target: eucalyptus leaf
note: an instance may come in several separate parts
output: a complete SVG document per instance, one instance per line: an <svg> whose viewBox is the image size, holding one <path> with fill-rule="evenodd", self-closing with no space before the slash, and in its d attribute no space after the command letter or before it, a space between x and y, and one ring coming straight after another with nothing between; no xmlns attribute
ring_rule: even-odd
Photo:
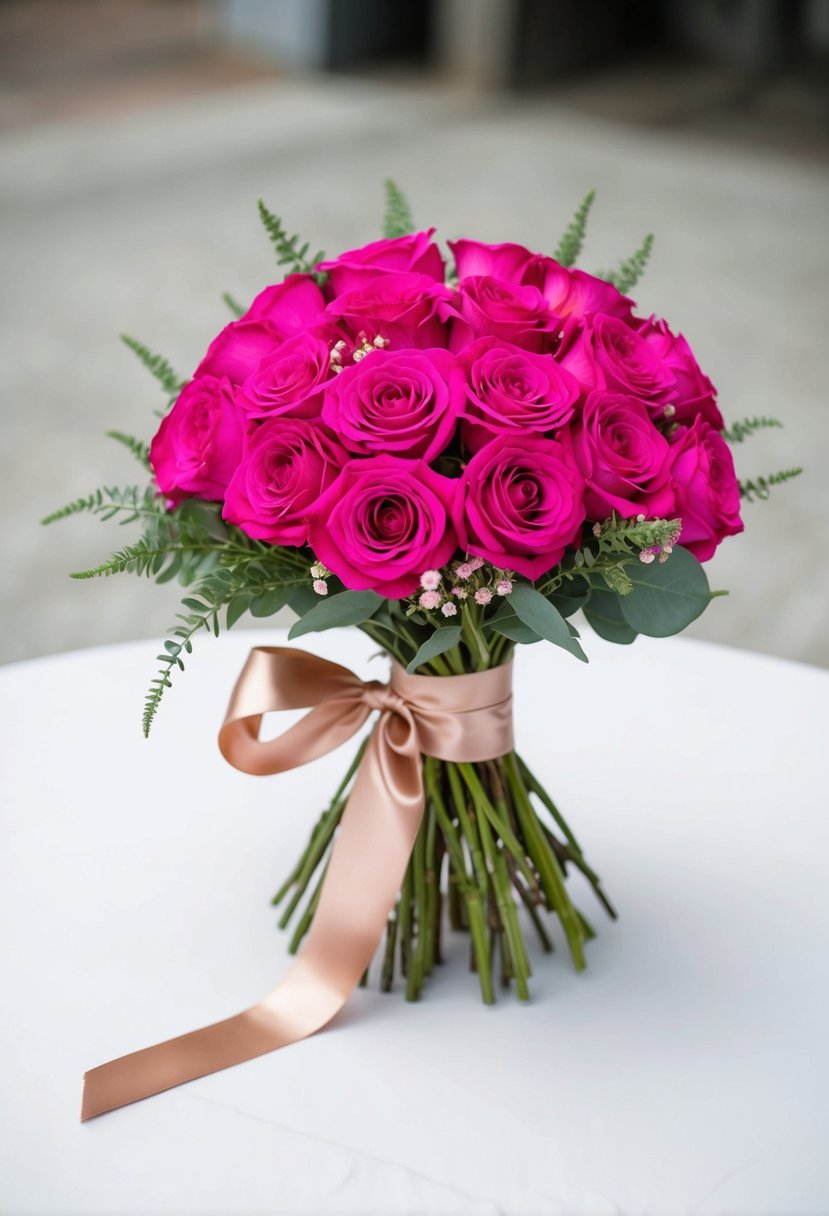
<svg viewBox="0 0 829 1216"><path fill-rule="evenodd" d="M288 592L286 588L276 588L257 595L250 601L249 609L252 616L259 618L270 616L278 612L288 603Z"/></svg>
<svg viewBox="0 0 829 1216"><path fill-rule="evenodd" d="M423 643L407 667L408 673L414 673L420 665L436 657L450 649L459 642L462 630L460 626L450 625L437 628Z"/></svg>
<svg viewBox="0 0 829 1216"><path fill-rule="evenodd" d="M656 561L649 564L639 562L627 564L625 571L633 583L633 590L620 598L621 611L628 624L635 632L654 637L666 637L679 633L701 614L710 602L711 594L706 574L698 560L685 548L678 546L664 563Z"/></svg>
<svg viewBox="0 0 829 1216"><path fill-rule="evenodd" d="M638 635L625 620L620 603L620 597L612 592L597 588L592 591L588 604L584 608L584 616L595 632L605 640L624 645L632 643Z"/></svg>
<svg viewBox="0 0 829 1216"><path fill-rule="evenodd" d="M485 624L485 628L505 637L514 642L521 644L533 644L542 640L539 634L521 621L506 600L495 616Z"/></svg>
<svg viewBox="0 0 829 1216"><path fill-rule="evenodd" d="M304 583L290 588L287 600L288 606L295 612L297 616L302 617L320 602L320 597L314 592L310 583Z"/></svg>
<svg viewBox="0 0 829 1216"><path fill-rule="evenodd" d="M571 581L565 583L550 596L550 601L557 610L566 618L571 616L588 601L590 594L590 588L583 578L576 578Z"/></svg>
<svg viewBox="0 0 829 1216"><path fill-rule="evenodd" d="M375 592L370 590L362 591L346 590L319 601L292 626L288 636L292 639L313 632L326 630L332 628L359 624L369 619L384 602L384 598Z"/></svg>
<svg viewBox="0 0 829 1216"><path fill-rule="evenodd" d="M572 637L564 617L539 591L527 584L519 583L514 586L509 599L510 605L519 619L535 633L544 639L566 650L582 661L587 662L587 657L576 639Z"/></svg>
<svg viewBox="0 0 829 1216"><path fill-rule="evenodd" d="M226 628L230 629L235 625L247 609L250 602L250 596L243 593L235 597L230 602L227 607Z"/></svg>

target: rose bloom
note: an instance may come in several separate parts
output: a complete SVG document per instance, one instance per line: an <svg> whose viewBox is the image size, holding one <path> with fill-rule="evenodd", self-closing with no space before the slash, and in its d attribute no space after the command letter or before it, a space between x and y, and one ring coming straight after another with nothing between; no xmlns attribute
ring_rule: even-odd
<svg viewBox="0 0 829 1216"><path fill-rule="evenodd" d="M487 335L497 336L523 348L538 352L551 350L557 341L562 326L537 287L511 284L507 281L489 276L472 276L461 281L454 303L446 309L447 314L454 317L449 348L458 352L476 338Z"/></svg>
<svg viewBox="0 0 829 1216"><path fill-rule="evenodd" d="M325 382L331 375L329 346L319 335L304 330L283 342L261 360L258 368L241 386L237 399L240 407L250 418L261 419L289 414L296 417L318 417L321 409L321 393Z"/></svg>
<svg viewBox="0 0 829 1216"><path fill-rule="evenodd" d="M306 513L336 477L348 454L318 427L305 419L281 418L263 423L250 437L245 455L235 472L226 491L223 518L239 527L249 536L275 544L299 546L307 541Z"/></svg>
<svg viewBox="0 0 829 1216"><path fill-rule="evenodd" d="M463 376L455 360L444 348L427 350L377 350L342 371L326 387L322 412L323 419L349 451L370 456L385 452L431 460L445 448L454 434L458 414L463 402Z"/></svg>
<svg viewBox="0 0 829 1216"><path fill-rule="evenodd" d="M169 413L162 421L150 447L150 460L160 491L175 505L191 495L213 501L221 499L242 455L245 423L235 404L233 387L227 379L205 375L194 378L184 386Z"/></svg>
<svg viewBox="0 0 829 1216"><path fill-rule="evenodd" d="M648 343L635 331L617 318L596 314L567 351L559 356L559 360L585 388L604 388L637 397L645 402L654 417L664 417L664 406L671 401L676 389L675 377L670 369Z"/></svg>
<svg viewBox="0 0 829 1216"><path fill-rule="evenodd" d="M696 416L700 415L717 430L724 429L724 421L716 402L716 390L711 381L701 370L686 339L680 334L674 336L664 319L650 318L639 330L640 335L674 376L676 386L670 400L674 412L670 416L680 423L691 424Z"/></svg>
<svg viewBox="0 0 829 1216"><path fill-rule="evenodd" d="M536 284L558 317L580 319L587 314L603 314L630 323L633 313L633 303L612 284L578 269L564 267L552 258L538 257L527 269L525 281Z"/></svg>
<svg viewBox="0 0 829 1216"><path fill-rule="evenodd" d="M384 455L350 461L308 514L309 543L317 557L351 589L371 589L388 598L403 598L418 589L420 571L444 566L457 549L457 539L450 519L458 483L436 473L423 461Z"/></svg>
<svg viewBox="0 0 829 1216"><path fill-rule="evenodd" d="M256 371L262 359L271 352L287 337L304 329L319 317L325 307L325 300L312 275L290 275L281 283L267 288L257 296L248 310L240 319L227 325L214 340L196 371L196 375L226 376L235 384L240 384Z"/></svg>
<svg viewBox="0 0 829 1216"><path fill-rule="evenodd" d="M319 263L315 269L328 273L327 294L335 296L362 286L372 279L389 272L406 272L425 275L440 283L444 281L444 263L437 246L431 239L436 229L432 229L395 238L375 241L360 248L342 253L335 259Z"/></svg>
<svg viewBox="0 0 829 1216"><path fill-rule="evenodd" d="M450 296L449 289L426 274L402 272L382 274L335 297L327 306L328 315L342 323L356 338L362 331L370 341L379 335L388 340L393 347L446 347L448 331L439 314L439 308Z"/></svg>
<svg viewBox="0 0 829 1216"><path fill-rule="evenodd" d="M484 337L466 347L459 356L467 378L464 418L469 420L463 427L464 440L472 451L477 450L495 434L513 430L548 432L560 428L572 418L580 393L576 379L548 355L537 355L495 337Z"/></svg>
<svg viewBox="0 0 829 1216"><path fill-rule="evenodd" d="M561 443L534 434L504 433L492 439L472 457L462 476L454 516L461 547L500 568L514 570L534 580L555 566L578 535L585 519L584 482Z"/></svg>
<svg viewBox="0 0 829 1216"><path fill-rule="evenodd" d="M744 526L740 516L740 494L731 451L722 436L701 417L697 417L692 426L678 430L672 445L671 477L676 498L676 511L682 522L680 543L687 548L702 562L711 558L721 540L742 531Z"/></svg>
<svg viewBox="0 0 829 1216"><path fill-rule="evenodd" d="M471 277L489 276L520 286L524 281L524 272L537 256L521 245L512 243L504 243L493 245L466 239L462 239L448 243L454 257L457 275L459 282Z"/></svg>
<svg viewBox="0 0 829 1216"><path fill-rule="evenodd" d="M674 495L669 479L671 452L667 439L655 426L642 402L625 394L600 390L588 395L580 416L563 438L586 482L585 504L589 518L600 521L609 517L613 511L626 518L642 513L655 518L671 516L675 506Z"/></svg>

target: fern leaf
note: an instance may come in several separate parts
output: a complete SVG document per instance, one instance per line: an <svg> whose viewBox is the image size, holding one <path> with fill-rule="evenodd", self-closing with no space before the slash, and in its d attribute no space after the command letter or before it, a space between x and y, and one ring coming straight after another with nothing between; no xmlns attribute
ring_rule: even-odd
<svg viewBox="0 0 829 1216"><path fill-rule="evenodd" d="M630 257L620 262L616 271L610 272L603 272L598 276L615 285L622 294L627 294L636 284L644 271L653 247L654 235L650 233L645 236L641 245Z"/></svg>
<svg viewBox="0 0 829 1216"><path fill-rule="evenodd" d="M415 228L410 206L406 197L392 179L386 179L384 183L385 197L385 209L383 223L383 236L388 239L392 239L412 233Z"/></svg>
<svg viewBox="0 0 829 1216"><path fill-rule="evenodd" d="M183 386L184 382L163 356L153 352L144 344L126 334L122 334L121 339L137 356L142 363L159 382L167 393L171 395L177 394Z"/></svg>
<svg viewBox="0 0 829 1216"><path fill-rule="evenodd" d="M149 456L149 446L144 442L135 437L116 430L106 432L107 437L111 438L125 446L147 471L152 471Z"/></svg>
<svg viewBox="0 0 829 1216"><path fill-rule="evenodd" d="M760 477L739 483L740 496L750 502L756 499L764 500L768 499L772 487L784 483L797 477L803 472L802 467L774 472L767 477Z"/></svg>
<svg viewBox="0 0 829 1216"><path fill-rule="evenodd" d="M761 429L782 428L783 424L779 419L768 417L745 418L723 432L723 436L729 443L740 443Z"/></svg>
<svg viewBox="0 0 829 1216"><path fill-rule="evenodd" d="M244 314L245 310L229 292L223 292L221 298L231 313L238 319Z"/></svg>
<svg viewBox="0 0 829 1216"><path fill-rule="evenodd" d="M152 487L142 489L136 485L122 489L117 487L101 487L85 498L79 498L50 513L40 521L44 526L73 515L85 513L96 515L106 520L123 513L125 517L118 522L128 523L145 516L157 516L164 513L164 508Z"/></svg>
<svg viewBox="0 0 829 1216"><path fill-rule="evenodd" d="M553 256L558 262L567 267L573 266L581 253L586 233L586 228L588 217L596 196L596 189L591 189L579 205L567 229L561 238Z"/></svg>
<svg viewBox="0 0 829 1216"><path fill-rule="evenodd" d="M266 206L263 200L259 198L258 207L260 218L276 253L278 264L288 266L288 273L310 273L315 265L324 258L323 251L319 251L312 257L308 257L309 242L300 243L301 239L298 234L289 235L280 217L271 212Z"/></svg>

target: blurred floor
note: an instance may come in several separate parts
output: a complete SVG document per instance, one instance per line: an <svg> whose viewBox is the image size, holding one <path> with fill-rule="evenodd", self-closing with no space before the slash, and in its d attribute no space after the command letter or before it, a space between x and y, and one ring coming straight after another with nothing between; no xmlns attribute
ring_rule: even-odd
<svg viewBox="0 0 829 1216"><path fill-rule="evenodd" d="M218 296L225 288L244 301L275 275L270 251L254 213L260 194L316 247L335 251L374 239L380 222L382 178L391 175L408 191L420 224L437 224L444 239L461 233L551 250L576 203L592 185L600 190L583 266L605 268L637 246L644 230L658 233L652 265L636 292L642 310L664 313L691 341L719 389L727 418L771 412L785 417L788 429L758 437L737 454L745 476L804 462L807 474L766 503L746 507L747 534L725 544L710 569L713 585L731 589L692 630L702 637L829 665L826 608L829 562L824 469L829 455L826 355L829 172L814 140L795 157L718 130L712 113L700 124L614 122L553 93L534 100L478 99L431 82L281 77L228 87L111 115L105 104L72 121L22 124L0 135L0 247L5 278L0 348L5 436L0 493L5 522L0 661L164 631L177 609L177 592L124 576L104 583L71 583L65 572L93 564L132 533L81 518L41 531L36 521L50 508L100 485L132 479L136 466L102 432L113 427L149 436L156 424L157 388L116 336L132 332L187 373L228 316Z"/></svg>

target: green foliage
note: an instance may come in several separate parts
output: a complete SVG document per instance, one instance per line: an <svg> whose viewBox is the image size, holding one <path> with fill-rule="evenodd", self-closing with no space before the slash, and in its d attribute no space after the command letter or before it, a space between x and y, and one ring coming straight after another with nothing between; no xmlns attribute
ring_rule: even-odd
<svg viewBox="0 0 829 1216"><path fill-rule="evenodd" d="M125 446L147 471L152 471L149 456L149 445L135 437L116 430L106 432L107 437L111 438Z"/></svg>
<svg viewBox="0 0 829 1216"><path fill-rule="evenodd" d="M420 665L444 653L457 645L460 640L462 631L461 627L457 625L447 625L436 629L419 648L415 656L407 666L408 673L414 673Z"/></svg>
<svg viewBox="0 0 829 1216"><path fill-rule="evenodd" d="M597 587L591 591L588 603L584 606L584 616L595 632L604 639L618 644L630 644L638 636L625 619L622 609L620 598L617 594Z"/></svg>
<svg viewBox="0 0 829 1216"><path fill-rule="evenodd" d="M229 310L237 319L241 317L246 310L229 292L223 292L221 298Z"/></svg>
<svg viewBox="0 0 829 1216"><path fill-rule="evenodd" d="M671 636L682 631L705 610L712 597L706 575L701 564L688 550L678 545L665 562L633 563L626 569L633 587L631 591L619 598L619 605L624 619L634 632L653 637Z"/></svg>
<svg viewBox="0 0 829 1216"><path fill-rule="evenodd" d="M596 196L596 190L591 188L578 207L568 227L560 240L553 256L558 262L567 267L573 266L581 253L585 237L588 217Z"/></svg>
<svg viewBox="0 0 829 1216"><path fill-rule="evenodd" d="M756 499L764 500L768 499L772 487L782 484L799 476L804 470L800 467L785 470L781 470L771 474L767 477L759 477L739 482L740 496L750 502Z"/></svg>
<svg viewBox="0 0 829 1216"><path fill-rule="evenodd" d="M320 600L293 625L289 633L289 639L332 628L360 624L371 618L384 602L384 598L375 592L349 590L332 594Z"/></svg>
<svg viewBox="0 0 829 1216"><path fill-rule="evenodd" d="M126 346L134 352L142 363L160 384L167 394L173 396L179 392L185 382L174 370L166 359L160 355L152 352L147 346L128 335L122 333L121 340Z"/></svg>
<svg viewBox="0 0 829 1216"><path fill-rule="evenodd" d="M159 500L153 487L142 488L134 486L124 488L114 487L101 487L85 498L79 498L52 512L41 520L41 524L47 525L70 516L85 513L97 516L106 521L120 515L120 524L129 524L141 518L156 517L164 513L163 503Z"/></svg>
<svg viewBox="0 0 829 1216"><path fill-rule="evenodd" d="M734 423L731 427L723 431L723 438L732 443L741 443L747 438L755 434L761 429L782 428L784 424L776 418L763 416L750 418Z"/></svg>
<svg viewBox="0 0 829 1216"><path fill-rule="evenodd" d="M307 253L310 247L308 242L301 243L301 237L297 234L290 235L284 226L281 218L268 209L262 199L258 199L259 216L276 253L278 265L287 267L286 273L311 273L315 264L323 259L324 253L320 250L310 258Z"/></svg>
<svg viewBox="0 0 829 1216"><path fill-rule="evenodd" d="M573 637L566 621L545 596L528 584L516 583L509 598L511 607L520 621L541 638L561 647L582 661L587 663L587 658L577 640ZM492 625L496 632L502 632L495 619Z"/></svg>
<svg viewBox="0 0 829 1216"><path fill-rule="evenodd" d="M641 245L630 257L620 262L618 268L611 272L601 272L599 276L617 287L622 294L626 294L633 288L640 278L647 264L654 242L654 235L649 233L645 236Z"/></svg>
<svg viewBox="0 0 829 1216"><path fill-rule="evenodd" d="M385 209L383 223L383 238L392 239L414 232L415 226L408 200L393 180L387 178L384 183L385 197Z"/></svg>
<svg viewBox="0 0 829 1216"><path fill-rule="evenodd" d="M495 615L486 624L485 628L498 634L515 643L528 645L536 643L542 640L540 635L523 622L516 614L506 599L501 605Z"/></svg>
<svg viewBox="0 0 829 1216"><path fill-rule="evenodd" d="M137 542L118 551L104 562L90 569L73 573L72 578L83 579L129 573L152 578L161 583L177 578L185 587L217 563L221 555L247 556L250 541L232 541L230 530L219 518L215 505L188 499L174 513L158 508L161 500L154 498L155 512L144 517L144 534Z"/></svg>

